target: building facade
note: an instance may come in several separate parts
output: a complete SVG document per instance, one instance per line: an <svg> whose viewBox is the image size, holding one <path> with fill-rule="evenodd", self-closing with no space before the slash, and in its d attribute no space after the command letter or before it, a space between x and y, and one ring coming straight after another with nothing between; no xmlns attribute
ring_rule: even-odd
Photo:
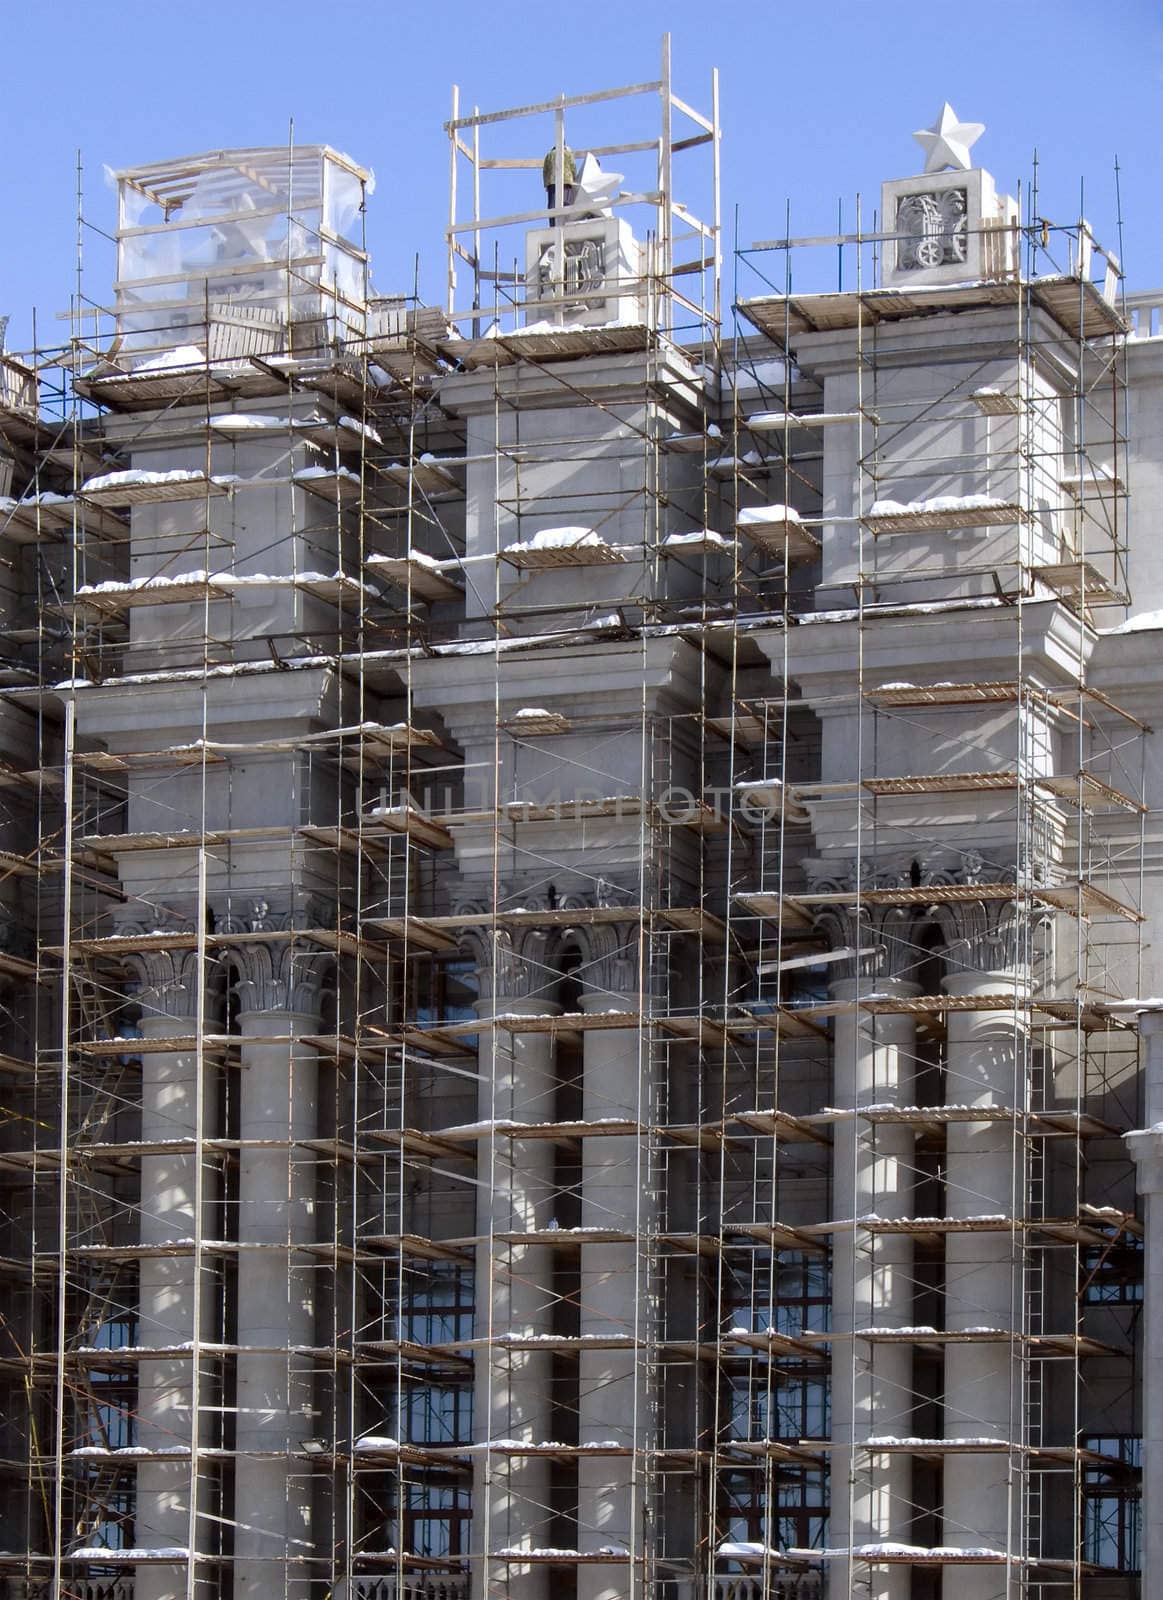
<svg viewBox="0 0 1163 1600"><path fill-rule="evenodd" d="M1153 936L1163 911L1157 817L1163 584L1148 541L1163 482L1163 329L1084 222L1057 228L1000 194L949 107L923 141L926 172L886 182L875 225L835 239L740 251L734 305L722 309L717 84L703 113L674 95L664 48L656 139L623 133L626 92L453 119L448 305L375 295L361 233L369 174L328 147L224 151L119 173L118 274L110 306L78 313L66 348L2 358L0 543L7 624L0 701L3 909L3 1568L13 1599L707 1600L1038 1600L1148 1596L1163 1550L1142 1482L1163 1475L1163 1388L1151 1384L1163 1155L1163 983ZM541 205L544 148L579 180ZM518 161L490 156L497 126L522 139Z"/></svg>

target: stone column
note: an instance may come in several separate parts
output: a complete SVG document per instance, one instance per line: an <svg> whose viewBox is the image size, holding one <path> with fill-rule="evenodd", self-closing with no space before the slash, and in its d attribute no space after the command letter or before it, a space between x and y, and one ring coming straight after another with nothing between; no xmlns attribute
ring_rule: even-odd
<svg viewBox="0 0 1163 1600"><path fill-rule="evenodd" d="M1163 1580L1163 1519L1159 1495L1163 1494L1163 1009L1146 1012L1140 1017L1140 1031L1145 1045L1145 1127L1126 1136L1127 1148L1136 1165L1136 1185L1144 1200L1144 1293L1141 1338L1142 1366L1142 1594L1156 1595Z"/></svg>
<svg viewBox="0 0 1163 1600"><path fill-rule="evenodd" d="M832 1347L831 1428L835 1448L831 1458L831 1506L828 1542L833 1548L885 1542L912 1543L912 1460L906 1453L877 1454L851 1449L871 1437L913 1434L913 1348L906 1344L879 1345L843 1337L859 1329L903 1327L913 1324L913 1242L904 1235L872 1235L850 1223L861 1216L904 1217L914 1214L914 1129L898 1124L872 1126L851 1114L838 1120L833 1127L833 1215L839 1224L833 1236L832 1328L839 1337ZM908 1105L913 1100L915 1019L907 1014L867 1015L854 1007L834 1018L834 1105L845 1112L875 1104ZM828 1594L835 1600L859 1593L871 1600L906 1600L911 1591L911 1569L899 1566L869 1568L840 1559L829 1563ZM918 995L917 984L889 976L844 977L831 985L832 999L849 1003L873 992L893 999ZM877 936L861 925L848 932L852 944L870 944Z"/></svg>
<svg viewBox="0 0 1163 1600"><path fill-rule="evenodd" d="M191 1346L196 1339L215 1339L214 1259L204 1263L200 1297L195 1259L188 1242L205 1234L209 1211L219 1195L215 1168L204 1163L200 1201L194 1139L217 1132L218 1086L214 1072L204 1073L196 1048L142 1052L140 1137L146 1146L174 1141L189 1149L141 1157L140 1244L183 1243L182 1253L144 1257L139 1264L138 1344L154 1348ZM199 1514L210 1510L210 1482L198 1483L193 1447L214 1443L209 1407L194 1417L193 1354L181 1354L172 1360L148 1359L138 1364L137 1446L174 1455L172 1461L144 1461L138 1466L134 1541L139 1548L189 1548L191 1493L197 1493ZM140 1032L144 1041L188 1038L196 1033L200 974L197 952L154 952L129 959L142 980ZM143 1600L169 1600L186 1592L185 1574L175 1567L144 1564L137 1569L134 1592ZM198 1521L191 1554L218 1547L217 1529ZM215 1027L217 1010L208 1006L207 1026Z"/></svg>
<svg viewBox="0 0 1163 1600"><path fill-rule="evenodd" d="M1025 1020L1019 1008L1028 994L1028 981L1015 962L1013 910L969 903L943 912L952 967L943 984L951 998L1003 993L1014 995L1015 1009L950 1011L947 1019L946 1104L1023 1109L1026 1103ZM1008 1231L952 1233L946 1237L946 1331L984 1328L1021 1332L1025 1234ZM945 1346L944 1437L1023 1440L1023 1362L1021 1349L1008 1340ZM1009 1119L991 1122L951 1122L947 1127L946 1216L1022 1218L1026 1209L1022 1150ZM1010 1482L1010 1459L1005 1452L945 1457L943 1544L954 1547L981 1547L1023 1553L1020 1473ZM945 1600L991 1600L1017 1592L1019 1568L1008 1581L995 1566L947 1568L942 1591Z"/></svg>
<svg viewBox="0 0 1163 1600"><path fill-rule="evenodd" d="M243 1243L238 1266L235 1516L235 1600L266 1600L307 1595L312 1569L306 1559L315 1555L308 1465L290 1458L318 1428L313 1414L312 1367L291 1350L315 1344L315 1280L320 1268L293 1247L315 1241L314 1170L305 1152L293 1146L317 1133L317 1055L301 1036L319 1031L320 983L310 958L287 941L238 946L241 1049L239 1136L238 1239ZM271 1148L247 1148L247 1141L268 1141Z"/></svg>
<svg viewBox="0 0 1163 1600"><path fill-rule="evenodd" d="M476 1264L476 1337L491 1336L491 1348L478 1346L475 1359L474 1438L478 1445L508 1439L534 1444L552 1438L552 1354L542 1351L513 1351L505 1346L509 1336L525 1337L551 1332L553 1307L553 1252L549 1247L490 1243L491 1236L548 1228L554 1221L554 1143L550 1140L485 1137L478 1144L477 1260ZM474 1550L544 1548L549 1544L550 1464L546 1457L518 1457L478 1450L474 1459ZM481 1033L478 1105L482 1123L553 1121L555 1114L554 1043L550 1032L515 1033L497 1027ZM544 933L531 931L513 935L500 931L469 941L479 969L479 1017L555 1015L561 1008L540 997L547 985ZM485 1561L474 1572L476 1600L503 1594L515 1600L547 1600L550 1574L545 1565Z"/></svg>
<svg viewBox="0 0 1163 1600"><path fill-rule="evenodd" d="M641 1594L645 1531L641 1453L653 1443L652 1404L645 1361L638 1350L583 1348L579 1360L579 1443L612 1444L638 1451L638 1455L581 1455L578 1470L578 1548L582 1551L627 1550L639 1565L581 1565L578 1570L578 1600L620 1600ZM635 1234L635 1243L582 1243L580 1281L580 1334L597 1339L632 1336L640 1346L651 1336L653 1286L648 1238L655 1224L656 1197L647 1144L641 1136L587 1136L583 1143L582 1226ZM583 1113L586 1123L613 1118L648 1121L652 1118L649 1041L640 1024L584 1031ZM629 924L604 924L583 930L582 1009L587 1015L639 1014L642 1007L638 970L636 930Z"/></svg>

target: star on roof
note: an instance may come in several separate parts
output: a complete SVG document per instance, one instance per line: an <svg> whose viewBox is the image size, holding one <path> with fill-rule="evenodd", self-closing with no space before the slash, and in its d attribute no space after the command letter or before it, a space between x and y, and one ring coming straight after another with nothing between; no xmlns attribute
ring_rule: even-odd
<svg viewBox="0 0 1163 1600"><path fill-rule="evenodd" d="M925 153L924 171L928 173L939 172L951 167L960 170L969 170L973 164L969 153L972 146L985 130L985 124L959 122L951 105L945 101L934 127L917 131L912 135L921 145Z"/></svg>

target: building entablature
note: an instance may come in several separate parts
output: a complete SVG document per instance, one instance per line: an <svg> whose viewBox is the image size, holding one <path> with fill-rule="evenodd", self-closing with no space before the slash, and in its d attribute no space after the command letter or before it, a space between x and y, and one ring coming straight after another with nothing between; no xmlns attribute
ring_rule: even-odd
<svg viewBox="0 0 1163 1600"><path fill-rule="evenodd" d="M492 415L499 401L503 412L511 408L530 409L570 408L599 399L606 405L635 405L647 400L672 408L683 407L694 421L701 415L704 401L704 381L682 349L666 344L644 353L590 356L544 368L525 362L449 374L441 382L439 393L440 405L455 416Z"/></svg>
<svg viewBox="0 0 1163 1600"><path fill-rule="evenodd" d="M105 412L90 425L96 440L133 457L197 446L205 449L209 419L212 442L254 445L269 439L281 451L287 450L288 437L274 429L215 434L212 419L246 412L291 421L308 419L320 412L340 414L344 406L323 392L289 392L236 402L213 401L208 405L201 396L187 404L172 404L156 411Z"/></svg>
<svg viewBox="0 0 1163 1600"><path fill-rule="evenodd" d="M920 368L942 374L937 382L948 388L948 364L991 362L1015 365L1020 358L1045 375L1049 382L1066 390L1078 368L1078 343L1051 315L1033 306L1028 326L1018 318L1016 305L940 313L883 322L870 315L870 323L875 324L877 374L896 368ZM854 327L796 333L790 340L798 368L817 382L853 373L867 366L867 355ZM989 381L983 374L977 382Z"/></svg>
<svg viewBox="0 0 1163 1600"><path fill-rule="evenodd" d="M1089 659L1097 634L1057 599L1015 605L976 602L965 606L902 606L885 615L867 607L861 616L851 612L827 615L788 632L757 633L754 637L771 660L774 674L786 674L800 688L804 701L823 716L842 710L838 702L855 694L907 677L915 682L995 682L1013 679L1019 660L1023 684L1050 689L1076 682L1080 665Z"/></svg>
<svg viewBox="0 0 1163 1600"><path fill-rule="evenodd" d="M643 713L643 689L645 684L647 712L658 715L684 715L702 706L706 692L706 661L693 644L674 636L629 640L600 640L514 653L501 652L505 663L500 706L502 722L524 707L543 706L570 716L639 722ZM413 696L417 704L440 712L457 741L466 746L495 740L497 729L496 653L488 647L479 654L416 658L408 668Z"/></svg>
<svg viewBox="0 0 1163 1600"><path fill-rule="evenodd" d="M164 673L156 675L157 681L146 681L152 674L131 682L112 679L105 683L77 684L62 692L76 697L78 729L84 736L104 740L112 750L141 750L148 740L160 748L202 735L204 718L216 737L257 737L267 740L286 734L320 730L339 725L344 694L337 671L331 666L314 666L302 670L210 673L183 683Z"/></svg>

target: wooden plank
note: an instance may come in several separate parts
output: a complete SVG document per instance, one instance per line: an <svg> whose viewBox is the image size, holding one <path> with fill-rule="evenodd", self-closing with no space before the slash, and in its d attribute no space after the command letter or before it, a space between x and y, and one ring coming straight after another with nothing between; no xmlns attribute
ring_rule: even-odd
<svg viewBox="0 0 1163 1600"><path fill-rule="evenodd" d="M821 429L844 425L857 425L863 416L868 425L875 425L878 420L872 413L863 413L859 411L842 412L802 413L766 411L752 414L743 419L743 425L753 433L808 429Z"/></svg>
<svg viewBox="0 0 1163 1600"><path fill-rule="evenodd" d="M90 487L83 485L76 497L84 503L100 507L121 508L228 496L234 486L231 481L200 473L174 477L162 477L161 481L139 481L121 482Z"/></svg>
<svg viewBox="0 0 1163 1600"><path fill-rule="evenodd" d="M1027 292L1036 305L1049 314L1071 338L1103 337L1126 331L1127 324L1116 308L1104 299L1097 287L1086 280L1065 276L1024 283L1013 280L939 286L905 287L799 295L773 295L741 300L738 309L757 329L779 342L789 335L820 330L854 329L861 320L868 324L963 311L1016 305Z"/></svg>
<svg viewBox="0 0 1163 1600"><path fill-rule="evenodd" d="M524 332L520 330L490 339L449 341L441 347L445 354L471 368L504 365L523 359L539 362L573 359L595 354L645 351L655 347L659 335L642 325L630 324L619 328L562 327L551 331Z"/></svg>
<svg viewBox="0 0 1163 1600"><path fill-rule="evenodd" d="M1142 815L1148 814L1148 807L1090 773L1081 772L1034 779L1036 786L1089 812L1101 809L1104 805Z"/></svg>
<svg viewBox="0 0 1163 1600"><path fill-rule="evenodd" d="M518 737L554 736L570 732L573 727L572 721L561 713L548 710L528 710L500 720L497 727Z"/></svg>
<svg viewBox="0 0 1163 1600"><path fill-rule="evenodd" d="M1027 513L1016 503L938 508L866 513L861 521L876 536L922 532L947 532L974 527L1018 524L1027 520Z"/></svg>
<svg viewBox="0 0 1163 1600"><path fill-rule="evenodd" d="M401 943L416 950L432 953L455 953L459 948L457 940L433 919L428 919L415 916L399 917L384 917L372 916L364 919L364 924L396 943Z"/></svg>
<svg viewBox="0 0 1163 1600"><path fill-rule="evenodd" d="M872 778L862 779L862 785L868 792L878 796L913 794L938 794L1016 789L1018 784L1017 772L997 771Z"/></svg>
<svg viewBox="0 0 1163 1600"><path fill-rule="evenodd" d="M973 392L970 397L982 415L999 416L1020 415L1021 405L1019 398L1016 394L991 387L983 387Z"/></svg>
<svg viewBox="0 0 1163 1600"><path fill-rule="evenodd" d="M439 459L422 457L412 462L394 462L379 470L382 476L397 486L406 490L414 488L420 493L430 498L441 496L459 496L464 494L464 489L450 470Z"/></svg>
<svg viewBox="0 0 1163 1600"><path fill-rule="evenodd" d="M1015 702L1019 699L1022 686L1015 682L950 683L927 685L899 684L864 690L864 698L871 704L888 708L897 707L956 706ZM1031 691L1039 696L1042 691Z"/></svg>
<svg viewBox="0 0 1163 1600"><path fill-rule="evenodd" d="M535 570L602 566L627 563L626 547L615 546L596 541L587 543L583 542L568 546L546 548L510 546L498 552L500 559L520 570Z"/></svg>
<svg viewBox="0 0 1163 1600"><path fill-rule="evenodd" d="M398 587L426 602L434 603L463 597L464 589L443 572L414 557L395 557L383 555L372 555L366 558L364 565L366 570L393 583Z"/></svg>
<svg viewBox="0 0 1163 1600"><path fill-rule="evenodd" d="M75 600L79 608L102 615L115 616L129 609L167 604L230 601L235 592L228 581L215 575L184 578L180 575L172 579L161 576L136 585L131 583L85 586L77 590Z"/></svg>
<svg viewBox="0 0 1163 1600"><path fill-rule="evenodd" d="M816 559L822 548L820 539L809 530L798 516L791 514L788 507L773 507L770 515L760 515L765 508L755 508L740 514L735 525L736 534L750 542L765 553L791 563Z"/></svg>
<svg viewBox="0 0 1163 1600"><path fill-rule="evenodd" d="M359 477L343 469L329 471L319 468L308 468L295 474L291 481L293 485L330 504L352 505L358 502L363 494L363 484Z"/></svg>
<svg viewBox="0 0 1163 1600"><path fill-rule="evenodd" d="M1067 602L1073 601L1085 605L1125 605L1128 599L1126 594L1113 586L1091 562L1080 560L1072 562L1031 567L1031 574Z"/></svg>
<svg viewBox="0 0 1163 1600"><path fill-rule="evenodd" d="M810 902L807 896L792 896L772 891L745 891L736 893L733 898L744 910L756 916L783 924L794 930L812 931L815 922L808 908Z"/></svg>

